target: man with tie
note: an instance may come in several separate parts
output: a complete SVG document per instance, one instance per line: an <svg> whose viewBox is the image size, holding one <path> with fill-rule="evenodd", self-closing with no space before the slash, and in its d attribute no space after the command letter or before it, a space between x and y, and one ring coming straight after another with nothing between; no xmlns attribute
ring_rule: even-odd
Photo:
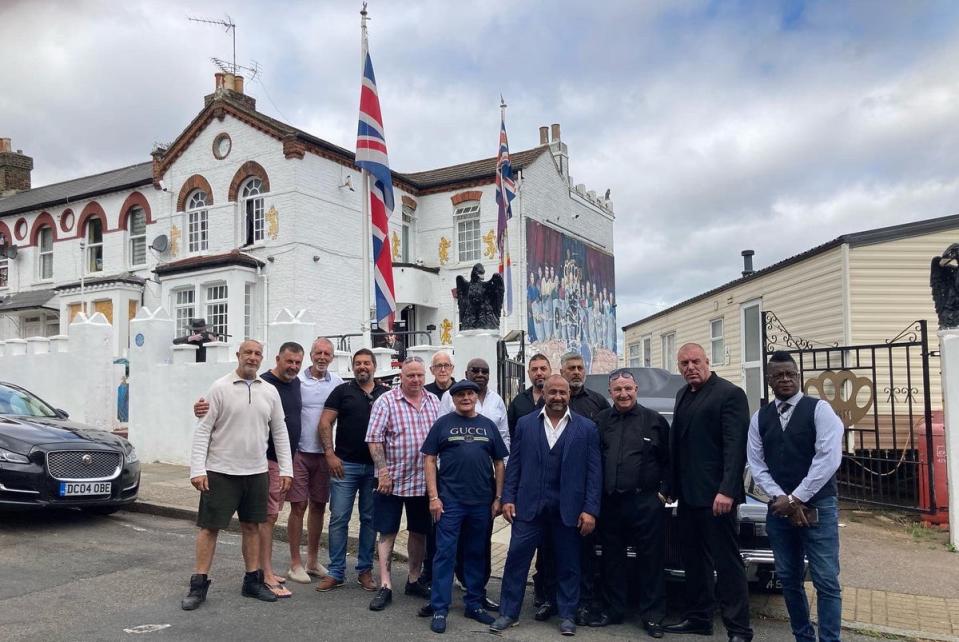
<svg viewBox="0 0 959 642"><path fill-rule="evenodd" d="M599 514L602 479L598 432L593 422L569 411L570 384L561 376L553 375L546 380L546 404L542 411L527 415L518 421L507 470L502 509L505 519L513 525L501 589L500 617L490 626L491 631L500 632L516 624L522 604L532 556L544 533L548 531L554 544L557 584L557 606L561 618L560 631L563 635L575 635L576 608L579 601L580 538L592 532Z"/></svg>
<svg viewBox="0 0 959 642"><path fill-rule="evenodd" d="M784 599L789 613L792 631L797 642L816 642L816 632L810 621L809 606L804 588L804 555L808 560L817 598L819 642L831 642L840 640L841 596L839 580L839 540L836 472L842 460L843 423L827 402L803 394L800 390L800 372L794 360L787 352L778 351L771 356L767 369L767 380L776 398L753 415L749 426L747 455L754 481L771 499L766 531L774 554L777 577L782 581Z"/></svg>
<svg viewBox="0 0 959 642"><path fill-rule="evenodd" d="M680 622L664 627L665 632L712 635L712 618L715 606L713 596L718 595L724 624L731 642L746 642L752 639L753 632L750 626L748 584L736 537L737 504L745 502L743 477L746 457L746 442L749 419L748 403L744 390L710 371L708 358L700 345L688 342L678 351L678 368L688 384L678 392L670 436L670 452L673 478L670 487L678 500L678 528L684 563L686 596L685 611Z"/></svg>

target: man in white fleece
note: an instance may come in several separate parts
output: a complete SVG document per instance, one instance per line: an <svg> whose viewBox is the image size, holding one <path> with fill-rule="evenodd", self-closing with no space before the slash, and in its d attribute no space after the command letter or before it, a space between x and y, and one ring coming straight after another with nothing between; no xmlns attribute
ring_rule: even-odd
<svg viewBox="0 0 959 642"><path fill-rule="evenodd" d="M242 595L270 602L278 598L264 583L259 564L259 524L266 520L268 492L267 440L271 434L277 455L282 491L288 490L292 482L292 458L281 399L275 387L257 376L263 358L263 345L254 339L241 343L237 354L238 368L214 382L206 396L210 408L195 429L191 459L191 483L201 494L197 519L196 560L189 593L180 603L184 610L195 610L205 599L210 582L208 575L212 562L219 530L228 526L234 513L238 514L242 538L242 551L246 572L242 586Z"/></svg>

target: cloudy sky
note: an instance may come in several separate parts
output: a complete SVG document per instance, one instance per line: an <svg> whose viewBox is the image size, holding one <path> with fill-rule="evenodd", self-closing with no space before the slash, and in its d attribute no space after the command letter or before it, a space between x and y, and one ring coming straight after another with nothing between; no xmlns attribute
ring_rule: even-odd
<svg viewBox="0 0 959 642"><path fill-rule="evenodd" d="M561 122L574 179L601 193L610 187L617 215L616 262L620 322L624 324L738 276L742 249L753 248L759 268L844 233L959 212L959 3L911 1L816 2L788 1L499 1L472 2L372 0L370 36L393 169L415 171L494 155L497 141L499 93L507 97L511 149L535 147L540 125ZM212 57L231 58L231 40L220 27L189 22L186 17L232 18L237 25L237 62L258 61L262 73L247 87L261 111L350 149L354 144L359 78L358 1L291 2L0 0L0 134L35 158L34 186L148 160L153 143L173 140L201 107L212 86Z"/></svg>

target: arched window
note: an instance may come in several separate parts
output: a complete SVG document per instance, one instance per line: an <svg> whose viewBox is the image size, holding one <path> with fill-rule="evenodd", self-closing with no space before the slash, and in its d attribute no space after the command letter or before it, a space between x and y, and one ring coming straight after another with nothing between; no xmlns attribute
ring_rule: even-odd
<svg viewBox="0 0 959 642"><path fill-rule="evenodd" d="M248 246L264 240L266 235L266 230L264 210L264 200L262 195L264 190L263 182L257 177L252 177L243 184L241 192L241 204L244 214L244 246Z"/></svg>
<svg viewBox="0 0 959 642"><path fill-rule="evenodd" d="M188 252L195 252L208 250L208 214L207 205L209 201L208 196L203 190L195 190L189 197L187 204L188 216Z"/></svg>
<svg viewBox="0 0 959 642"><path fill-rule="evenodd" d="M146 264L146 214L142 207L138 206L134 206L128 211L127 223L128 245L128 259L130 267L142 266Z"/></svg>
<svg viewBox="0 0 959 642"><path fill-rule="evenodd" d="M86 224L85 245L86 243L86 267L87 273L93 273L103 271L103 228L102 221L96 217L91 217Z"/></svg>
<svg viewBox="0 0 959 642"><path fill-rule="evenodd" d="M37 238L38 256L37 277L41 280L48 280L53 278L53 231L52 227L46 225L39 229Z"/></svg>

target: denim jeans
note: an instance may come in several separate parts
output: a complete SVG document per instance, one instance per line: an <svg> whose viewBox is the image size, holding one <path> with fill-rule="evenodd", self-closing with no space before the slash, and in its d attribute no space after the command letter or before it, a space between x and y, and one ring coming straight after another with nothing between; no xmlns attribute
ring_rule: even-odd
<svg viewBox="0 0 959 642"><path fill-rule="evenodd" d="M810 572L816 590L819 636L820 642L840 641L841 612L841 591L839 581L839 557L838 502L835 496L824 498L808 504L819 511L818 523L802 528L791 525L787 519L776 516L770 511L767 517L767 531L775 559L776 574L782 582L784 599L789 613L792 631L796 640L800 642L816 642L816 633L810 621L809 606L803 586L804 556L808 559Z"/></svg>
<svg viewBox="0 0 959 642"><path fill-rule="evenodd" d="M485 595L485 554L491 510L490 504L469 505L463 504L443 496L443 513L435 525L436 539L436 551L433 563L433 573L430 602L435 614L447 614L450 608L453 576L459 540L463 541L463 569L466 591L464 601L468 612L482 608Z"/></svg>
<svg viewBox="0 0 959 642"><path fill-rule="evenodd" d="M360 528L356 569L358 573L371 570L375 543L375 532L373 528L373 494L376 484L373 465L354 463L342 461L344 475L341 480L331 476L330 508L330 520L328 530L330 561L328 572L330 576L340 581L344 581L345 573L349 526L357 493L359 494Z"/></svg>

